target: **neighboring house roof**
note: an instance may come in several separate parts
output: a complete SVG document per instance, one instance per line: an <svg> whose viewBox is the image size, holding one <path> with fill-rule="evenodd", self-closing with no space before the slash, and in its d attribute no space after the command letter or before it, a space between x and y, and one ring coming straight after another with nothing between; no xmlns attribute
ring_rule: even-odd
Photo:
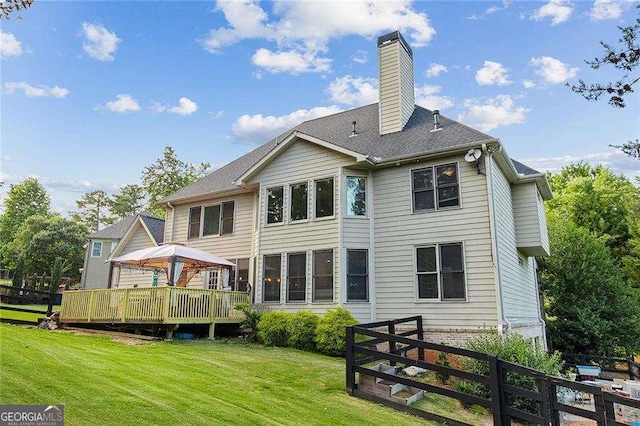
<svg viewBox="0 0 640 426"><path fill-rule="evenodd" d="M88 238L92 240L103 239L121 239L134 222L139 217L143 221L157 244L159 244L163 241L164 227L164 220L146 213L140 213L126 218L121 221L89 235Z"/></svg>
<svg viewBox="0 0 640 426"><path fill-rule="evenodd" d="M258 163L266 157L283 141L296 132L322 140L342 149L363 155L373 164L383 163L458 149L462 149L473 144L497 142L497 139L443 116L440 117L440 131L433 131L433 112L417 105L411 117L402 131L379 136L379 108L377 103L304 122L230 163L161 200L162 204L182 200L191 199L215 193L238 190L237 180ZM522 170L537 172L519 163L518 173ZM351 137L354 123L357 135Z"/></svg>
<svg viewBox="0 0 640 426"><path fill-rule="evenodd" d="M511 159L512 164L513 163L516 170L518 174L527 176L532 175L538 175L542 173L530 167L529 167L524 164L513 159Z"/></svg>

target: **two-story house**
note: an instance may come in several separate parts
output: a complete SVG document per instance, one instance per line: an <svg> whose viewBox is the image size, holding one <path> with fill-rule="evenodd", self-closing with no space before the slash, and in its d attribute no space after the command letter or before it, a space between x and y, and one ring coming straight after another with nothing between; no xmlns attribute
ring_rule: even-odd
<svg viewBox="0 0 640 426"><path fill-rule="evenodd" d="M549 253L543 201L552 197L545 175L509 158L500 140L414 104L413 52L398 31L378 38L379 76L379 102L303 123L162 200L167 209L164 240L179 242L220 255L237 264L228 282L234 290L251 289L255 301L283 311L305 310L320 313L340 305L348 308L359 321L367 322L422 314L430 341L458 343L485 325L503 331L516 331L544 342L544 329L537 286L535 257ZM220 277L203 274L189 285L211 287Z"/></svg>
<svg viewBox="0 0 640 426"><path fill-rule="evenodd" d="M126 269L120 272L120 277L114 277L114 273L118 273L118 269L112 271L109 259L144 248L156 246L162 243L164 231L164 220L144 213L140 213L126 218L121 221L90 234L85 249L85 257L81 277L81 283L84 289L111 288L115 278L120 281L120 285L152 285L152 273L136 270Z"/></svg>

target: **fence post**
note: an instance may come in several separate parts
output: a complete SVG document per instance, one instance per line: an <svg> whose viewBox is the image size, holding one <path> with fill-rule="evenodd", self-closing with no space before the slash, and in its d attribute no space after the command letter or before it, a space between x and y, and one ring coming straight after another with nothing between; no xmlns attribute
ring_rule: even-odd
<svg viewBox="0 0 640 426"><path fill-rule="evenodd" d="M347 392L352 396L355 386L354 356L354 345L355 339L353 326L346 326L346 343L345 352L346 364L346 382Z"/></svg>
<svg viewBox="0 0 640 426"><path fill-rule="evenodd" d="M388 334L394 336L395 336L395 325L393 321L389 321L388 324ZM395 355L396 353L396 342L394 341L389 340L388 342L389 346L389 351L390 353ZM394 361L390 361L390 366L395 366L397 363Z"/></svg>
<svg viewBox="0 0 640 426"><path fill-rule="evenodd" d="M488 355L489 369L489 374L491 393L491 408L493 416L493 420L494 426L500 426L504 424L507 426L508 422L506 418L506 414L504 396L502 390L503 379L502 370L499 365L499 361L495 355Z"/></svg>
<svg viewBox="0 0 640 426"><path fill-rule="evenodd" d="M87 314L87 321L90 322L92 317L93 309L94 297L95 291L91 290L89 300Z"/></svg>
<svg viewBox="0 0 640 426"><path fill-rule="evenodd" d="M419 316L417 322L417 329L418 339L423 343L424 339L423 316ZM418 359L422 361L424 361L425 360L424 355L424 348L419 346L418 351Z"/></svg>
<svg viewBox="0 0 640 426"><path fill-rule="evenodd" d="M548 403L547 407L549 419L552 426L560 426L560 413L555 409L555 405L557 397L557 386L552 383L548 383L549 378L545 375L543 379L545 383L547 389L547 393L546 398Z"/></svg>

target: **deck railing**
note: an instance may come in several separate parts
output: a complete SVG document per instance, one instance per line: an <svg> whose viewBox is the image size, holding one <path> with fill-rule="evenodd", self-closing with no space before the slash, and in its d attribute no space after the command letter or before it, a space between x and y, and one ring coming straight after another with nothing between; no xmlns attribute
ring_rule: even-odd
<svg viewBox="0 0 640 426"><path fill-rule="evenodd" d="M172 287L147 287L143 288L130 288L66 291L62 294L61 317L62 322L141 323L161 323L166 324L239 322L244 319L244 314L233 308L240 303L250 304L250 295L245 292L239 292Z"/></svg>

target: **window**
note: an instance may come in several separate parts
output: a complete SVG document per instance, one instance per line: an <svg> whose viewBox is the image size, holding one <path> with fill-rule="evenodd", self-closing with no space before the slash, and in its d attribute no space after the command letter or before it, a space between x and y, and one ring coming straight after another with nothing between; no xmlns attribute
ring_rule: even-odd
<svg viewBox="0 0 640 426"><path fill-rule="evenodd" d="M194 238L198 238L200 234L201 207L197 206L199 207L194 207L190 208L189 219L189 226L188 237L189 239Z"/></svg>
<svg viewBox="0 0 640 426"><path fill-rule="evenodd" d="M199 206L190 208L189 216L188 237L190 239L213 235L221 235L233 233L234 208L234 201L225 202L220 205L204 206Z"/></svg>
<svg viewBox="0 0 640 426"><path fill-rule="evenodd" d="M118 244L117 242L112 242L111 245L111 249L110 253L113 253L115 250Z"/></svg>
<svg viewBox="0 0 640 426"><path fill-rule="evenodd" d="M231 261L236 264L236 267L231 269L230 278L230 282L229 284L233 291L241 291L246 292L249 288L248 283L249 285L249 261L248 257L243 259L238 259Z"/></svg>
<svg viewBox="0 0 640 426"><path fill-rule="evenodd" d="M290 217L291 221L306 220L308 213L308 183L301 183L299 184L291 185L290 206Z"/></svg>
<svg viewBox="0 0 640 426"><path fill-rule="evenodd" d="M215 290L218 289L219 277L220 270L211 270L206 273L206 276L205 289Z"/></svg>
<svg viewBox="0 0 640 426"><path fill-rule="evenodd" d="M347 177L347 216L366 216L366 177Z"/></svg>
<svg viewBox="0 0 640 426"><path fill-rule="evenodd" d="M283 187L273 188L267 189L267 224L278 223L283 223Z"/></svg>
<svg viewBox="0 0 640 426"><path fill-rule="evenodd" d="M448 207L459 206L459 189L457 167L455 163L420 169L412 171L412 183L413 205L414 211L431 210ZM435 180L434 177L434 168L435 170Z"/></svg>
<svg viewBox="0 0 640 426"><path fill-rule="evenodd" d="M263 302L279 302L280 300L281 265L281 255L270 255L264 256L263 267Z"/></svg>
<svg viewBox="0 0 640 426"><path fill-rule="evenodd" d="M334 273L333 268L333 250L323 250L313 252L313 301L333 301L333 277Z"/></svg>
<svg viewBox="0 0 640 426"><path fill-rule="evenodd" d="M287 291L287 301L306 301L306 253L298 253L296 254L289 254L288 257L287 272L288 270L287 279L288 286Z"/></svg>
<svg viewBox="0 0 640 426"><path fill-rule="evenodd" d="M419 247L416 248L416 269L419 299L456 300L465 300L466 296L464 268L462 243L455 243L451 244L441 244L433 246Z"/></svg>
<svg viewBox="0 0 640 426"><path fill-rule="evenodd" d="M334 201L333 178L329 178L327 179L319 180L315 182L315 217L317 218L333 216L334 212Z"/></svg>
<svg viewBox="0 0 640 426"><path fill-rule="evenodd" d="M368 301L368 254L367 250L347 250L347 301Z"/></svg>
<svg viewBox="0 0 640 426"><path fill-rule="evenodd" d="M92 244L92 252L91 256L94 257L101 257L102 253L102 242L100 242L94 241Z"/></svg>
<svg viewBox="0 0 640 426"><path fill-rule="evenodd" d="M233 201L229 202L222 203L222 216L221 220L222 224L221 226L222 230L222 234L233 234L234 214L234 210L235 206Z"/></svg>

